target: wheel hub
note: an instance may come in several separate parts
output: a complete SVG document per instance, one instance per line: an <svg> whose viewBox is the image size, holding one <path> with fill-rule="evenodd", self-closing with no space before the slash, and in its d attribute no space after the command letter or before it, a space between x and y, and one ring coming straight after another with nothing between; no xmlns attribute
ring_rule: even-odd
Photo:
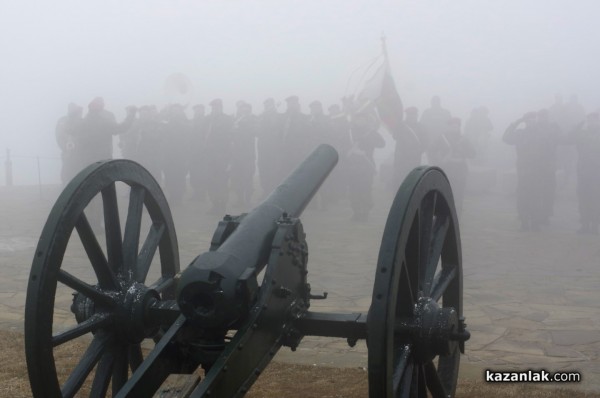
<svg viewBox="0 0 600 398"><path fill-rule="evenodd" d="M430 298L422 297L418 301L415 307L415 318L412 330L412 337L415 343L415 357L417 361L424 364L432 360L437 356L448 356L456 349L458 342L456 337L459 335L459 319L455 309L451 307L441 307L435 301Z"/></svg>

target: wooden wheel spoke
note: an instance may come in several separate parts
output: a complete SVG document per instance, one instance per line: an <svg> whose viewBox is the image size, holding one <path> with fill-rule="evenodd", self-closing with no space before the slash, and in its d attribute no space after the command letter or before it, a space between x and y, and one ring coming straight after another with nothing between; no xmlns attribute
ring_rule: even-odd
<svg viewBox="0 0 600 398"><path fill-rule="evenodd" d="M159 224L154 223L151 227L143 246L139 254L135 271L135 280L141 283L145 281L151 264L162 237L165 231L165 226L163 223Z"/></svg>
<svg viewBox="0 0 600 398"><path fill-rule="evenodd" d="M427 261L424 267L423 294L428 297L431 292L434 278L446 239L450 224L449 216L436 216L432 231L432 238L430 242L427 257Z"/></svg>
<svg viewBox="0 0 600 398"><path fill-rule="evenodd" d="M91 343L83 355L81 360L76 366L61 389L63 397L73 397L79 390L94 367L98 362L105 351L112 337L108 334L104 333L100 333L95 335Z"/></svg>
<svg viewBox="0 0 600 398"><path fill-rule="evenodd" d="M114 362L114 350L108 350L102 357L99 362L95 373L91 389L90 398L101 398L105 397L108 389L109 384L111 379Z"/></svg>
<svg viewBox="0 0 600 398"><path fill-rule="evenodd" d="M139 244L141 223L144 206L145 191L143 187L139 186L131 186L128 211L124 232L123 249L123 255L124 267L128 270L135 270L137 261Z"/></svg>
<svg viewBox="0 0 600 398"><path fill-rule="evenodd" d="M119 270L123 264L123 247L120 223L117 196L115 184L114 182L101 191L103 204L104 214L105 230L108 261L113 271Z"/></svg>
<svg viewBox="0 0 600 398"><path fill-rule="evenodd" d="M394 390L394 396L400 398L409 398L411 395L411 390L413 383L414 369L415 365L413 360L409 357L406 365L405 370L401 377L398 384L398 388Z"/></svg>
<svg viewBox="0 0 600 398"><path fill-rule="evenodd" d="M88 319L71 328L57 334L52 337L52 342L53 348L57 346L91 332L93 332L108 325L112 322L112 316L105 313L103 314L94 314Z"/></svg>
<svg viewBox="0 0 600 398"><path fill-rule="evenodd" d="M434 217L437 199L437 192L434 191L432 194L425 196L418 211L419 223L419 285L422 290L427 280L427 275L431 242L433 235L432 233L434 225L435 217Z"/></svg>
<svg viewBox="0 0 600 398"><path fill-rule="evenodd" d="M75 226L83 246L90 261L95 273L101 288L110 289L116 289L117 285L116 277L108 265L108 263L103 251L97 239L85 214L82 212L78 218Z"/></svg>
<svg viewBox="0 0 600 398"><path fill-rule="evenodd" d="M116 306L117 304L116 300L111 296L104 292L99 290L95 287L75 277L69 273L63 270L59 270L58 281L73 289L94 301L94 302L106 305L112 308Z"/></svg>
<svg viewBox="0 0 600 398"><path fill-rule="evenodd" d="M431 360L424 365L424 371L426 382L427 387L430 392L434 398L441 397L448 397L442 384L435 366Z"/></svg>
<svg viewBox="0 0 600 398"><path fill-rule="evenodd" d="M115 359L113 368L112 381L112 392L113 396L116 396L118 391L123 387L128 378L128 372L129 368L128 363L128 353L127 346L121 345L117 345L115 351Z"/></svg>
<svg viewBox="0 0 600 398"><path fill-rule="evenodd" d="M405 344L395 350L394 357L395 362L392 375L392 383L393 391L398 392L400 387L400 384L407 369L410 360L410 356L412 348L410 344Z"/></svg>
<svg viewBox="0 0 600 398"><path fill-rule="evenodd" d="M428 398L427 390L426 377L424 370L422 365L419 365L414 368L416 375L413 379L417 381L415 387L417 394L416 394L418 398Z"/></svg>
<svg viewBox="0 0 600 398"><path fill-rule="evenodd" d="M400 279L398 289L398 297L397 302L402 305L396 305L396 315L400 317L411 317L413 314L413 307L416 300L416 296L415 285L414 285L405 259L403 259L400 268Z"/></svg>
<svg viewBox="0 0 600 398"><path fill-rule="evenodd" d="M128 352L130 369L131 369L132 373L140 366L143 361L143 356L140 344L134 344L129 346Z"/></svg>
<svg viewBox="0 0 600 398"><path fill-rule="evenodd" d="M447 288L457 275L456 267L447 266L442 268L441 272L437 274L434 280L431 294L431 298L436 302L442 297L445 292Z"/></svg>

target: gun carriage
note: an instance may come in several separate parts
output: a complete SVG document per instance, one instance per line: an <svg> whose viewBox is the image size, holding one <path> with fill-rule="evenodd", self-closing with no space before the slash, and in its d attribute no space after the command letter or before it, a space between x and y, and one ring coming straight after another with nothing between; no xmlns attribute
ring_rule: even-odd
<svg viewBox="0 0 600 398"><path fill-rule="evenodd" d="M309 312L310 301L327 297L313 295L307 280L308 249L300 215L338 160L336 151L323 144L301 163L265 201L249 213L234 217L227 215L218 224L209 250L195 258L187 268L180 272L177 238L168 204L157 182L144 168L129 160L95 162L77 175L65 188L51 211L40 238L33 261L27 293L25 321L26 356L32 392L35 397L74 397L86 385L91 397L104 397L110 390L115 397L151 397L170 374L189 374L201 367L206 374L192 390L190 397L226 397L243 396L282 345L295 350L304 336L326 336L346 338L351 347L360 339L367 339L369 397L453 396L456 388L460 357L469 336L462 314L462 277L460 235L450 186L444 173L436 167L419 167L408 175L395 197L385 227L377 263L371 306L367 314ZM55 351L69 341L82 340L88 347L66 378L58 376ZM62 265L70 240L80 240L92 279L81 278ZM74 290L70 310L76 321L70 326L55 325L57 286ZM96 195L101 196L105 238L104 250L84 210ZM117 181L130 187L127 213L122 229L117 202ZM151 220L147 236L140 236L144 207ZM158 277L149 278L152 261L159 264ZM150 344L154 347L147 353L141 348Z"/></svg>

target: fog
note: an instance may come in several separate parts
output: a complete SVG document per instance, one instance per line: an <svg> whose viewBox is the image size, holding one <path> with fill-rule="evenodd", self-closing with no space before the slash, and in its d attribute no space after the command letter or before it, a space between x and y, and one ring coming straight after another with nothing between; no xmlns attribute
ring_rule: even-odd
<svg viewBox="0 0 600 398"><path fill-rule="evenodd" d="M66 112L66 104L73 101L85 107L94 96L104 96L108 108L121 118L127 105L164 104L169 101L162 90L166 78L174 72L185 73L194 84L190 103L206 103L217 96L224 99L225 112L233 112L235 101L242 99L255 105L256 112L263 99L271 96L280 101L292 93L299 96L305 111L308 103L316 98L328 105L359 89L361 72L354 73L380 53L380 36L386 36L391 66L403 103L425 109L432 95L438 94L452 114L465 119L473 107L486 105L498 132L521 113L550 105L555 93L577 94L587 109L597 109L600 99L592 79L600 68L600 59L595 53L599 39L594 28L600 5L594 1L541 0L489 2L471 0L389 1L128 1L83 2L62 0L49 2L3 2L0 6L0 86L3 90L0 99L0 149L10 148L14 157L15 182L34 183L33 159L19 160L19 156L59 157L53 134L56 120ZM41 162L48 182L58 182L58 159Z"/></svg>

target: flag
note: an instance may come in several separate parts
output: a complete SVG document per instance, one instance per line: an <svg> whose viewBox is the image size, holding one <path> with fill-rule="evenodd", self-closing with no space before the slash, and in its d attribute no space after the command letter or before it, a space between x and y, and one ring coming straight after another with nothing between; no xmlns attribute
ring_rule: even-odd
<svg viewBox="0 0 600 398"><path fill-rule="evenodd" d="M395 86L394 80L391 74L389 64L386 58L383 63L377 70L370 79L366 81L364 86L358 97L359 103L372 102L375 106L380 119L389 132L393 134L401 129L403 118L403 105Z"/></svg>

